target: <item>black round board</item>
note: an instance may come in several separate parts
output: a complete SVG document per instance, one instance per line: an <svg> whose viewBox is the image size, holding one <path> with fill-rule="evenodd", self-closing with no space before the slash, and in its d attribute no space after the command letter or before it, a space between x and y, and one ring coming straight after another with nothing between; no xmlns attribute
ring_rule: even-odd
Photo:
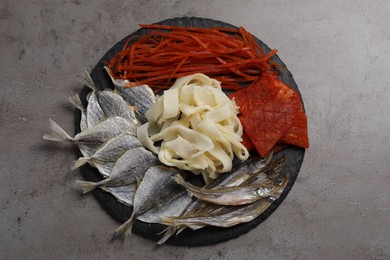
<svg viewBox="0 0 390 260"><path fill-rule="evenodd" d="M304 157L305 149L290 147L276 154L273 159L278 158L285 154L289 157L282 174L289 174L290 178L287 186L280 198L275 201L271 205L265 212L251 222L241 224L228 228L208 227L193 231L188 229L176 236L171 237L166 243L179 246L201 246L219 243L239 236L254 228L268 218L283 201L291 189L298 175ZM95 83L98 89L114 88L113 84L105 71L103 67L117 52L121 50L128 38L135 35L145 35L151 31L147 29L139 29L116 44L104 55L91 72L91 76ZM120 223L125 222L130 216L133 208L120 203L110 194L99 189L95 189L93 194L103 209L107 211L110 215ZM220 21L209 19L193 17L184 17L165 20L157 24L180 26L202 27L206 28L211 27L222 27L237 28L234 26ZM132 232L145 238L155 241L160 239L162 235L158 235L165 227L164 225L144 223L140 221L136 221L133 227ZM95 168L85 165L80 170L84 178L89 181L100 181L102 177ZM280 71L280 79L299 93L298 88L291 74L286 68ZM80 93L81 101L86 105L86 96L90 90L85 86ZM80 132L80 112L78 111L75 118L76 132ZM257 40L263 50L268 53L271 49L261 41ZM277 55L274 55L272 60L284 66L286 66Z"/></svg>

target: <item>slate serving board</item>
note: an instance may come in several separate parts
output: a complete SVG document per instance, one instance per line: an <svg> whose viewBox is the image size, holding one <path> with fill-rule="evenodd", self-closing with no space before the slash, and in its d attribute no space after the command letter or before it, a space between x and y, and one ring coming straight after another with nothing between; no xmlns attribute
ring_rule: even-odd
<svg viewBox="0 0 390 260"><path fill-rule="evenodd" d="M176 236L171 237L166 243L178 246L201 246L214 244L226 241L237 237L249 231L257 226L270 216L283 201L291 189L298 175L304 156L305 150L300 148L287 148L273 157L275 159L287 154L288 160L282 174L288 173L290 177L287 187L280 197L261 215L252 221L228 228L208 227L193 231L188 229ZM114 87L103 67L122 47L128 38L135 35L145 35L151 31L147 29L140 29L126 37L113 46L101 59L92 70L91 75L98 89L112 88ZM119 203L111 194L105 192L100 189L96 189L92 193L103 209L120 223L125 222L130 216L132 212L132 208ZM181 26L202 27L206 28L211 27L224 27L237 28L234 26L220 21L209 19L193 17L183 17L165 20L158 23L159 24ZM156 235L166 227L159 224L152 224L136 221L131 232L153 241L158 241L162 235ZM89 181L100 181L102 177L95 168L85 165L80 170L84 178ZM280 71L280 79L288 85L299 92L298 87L293 78L292 74L286 69ZM81 101L86 105L86 96L90 90L85 86L80 93ZM76 133L80 132L80 112L78 111L75 118ZM257 39L258 42L265 52L267 53L271 50L266 44ZM272 60L284 66L286 66L277 55L274 55ZM79 152L76 153L81 156Z"/></svg>

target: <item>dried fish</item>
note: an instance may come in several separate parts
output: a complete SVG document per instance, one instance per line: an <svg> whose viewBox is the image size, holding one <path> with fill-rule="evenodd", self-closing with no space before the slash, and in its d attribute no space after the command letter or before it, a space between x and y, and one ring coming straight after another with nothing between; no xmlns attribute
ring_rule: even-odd
<svg viewBox="0 0 390 260"><path fill-rule="evenodd" d="M238 224L247 222L251 221L260 215L272 204L275 199L279 198L283 191L286 187L289 179L288 175L286 175L280 180L278 188L274 192L274 197L264 198L252 203L244 205L231 207L224 207L219 211L195 214L190 216L176 217L168 217L164 218L164 224L170 226L186 226L194 229L198 229L204 226L208 225L222 227L230 227Z"/></svg>
<svg viewBox="0 0 390 260"><path fill-rule="evenodd" d="M251 185L256 184L260 184L267 180L271 178L268 176L279 176L279 175L285 164L287 160L287 156L284 156L280 158L271 162L264 168L256 174L253 175L249 178L240 184L240 186ZM187 215L194 214L196 211L197 213L204 212L202 213L208 212L212 212L219 209L215 204L209 203L203 201L199 199L194 200L198 203L198 207L194 207L191 211L187 213ZM233 187L231 186L223 186L226 187ZM275 179L273 178L272 178L273 181Z"/></svg>
<svg viewBox="0 0 390 260"><path fill-rule="evenodd" d="M235 168L232 172L228 173L222 174L216 179L203 187L210 189L225 187L230 187L237 186L244 182L249 178L254 175L264 170L269 164L273 156L272 152L263 158L259 158L259 156L252 156L246 161ZM215 206L196 198L192 198L191 202L187 205L185 209L181 212L180 216L185 216L190 215L201 210L207 210L206 208L213 210L215 210ZM174 226L169 226L164 232L163 237L156 243L160 245L164 243L173 235L177 232L182 232L180 231L186 227Z"/></svg>
<svg viewBox="0 0 390 260"><path fill-rule="evenodd" d="M114 238L119 237L124 238L131 230L134 220L140 215L156 206L158 204L164 204L168 200L172 199L175 195L183 191L183 188L175 183L176 182L172 180L172 176L178 174L178 169L170 167L160 165L152 167L146 172L144 177L137 190L134 197L133 210L131 217L118 228L115 233Z"/></svg>
<svg viewBox="0 0 390 260"><path fill-rule="evenodd" d="M135 125L140 125L135 115L133 107L129 106L131 105L123 99L122 96L113 91L109 89L103 90L101 91L97 89L89 73L86 73L82 78L82 82L93 91L90 98L92 98L94 93L96 95L99 106L100 105L101 109L104 113L105 117L109 118L110 117L117 116L122 117L128 120Z"/></svg>
<svg viewBox="0 0 390 260"><path fill-rule="evenodd" d="M65 132L62 128L51 119L50 120L50 127L53 133L44 135L43 139L54 141L68 141L76 143L95 144L101 144L114 137L122 133L126 132L132 134L135 130L135 126L133 125L123 118L119 117L111 117L92 127L88 128L83 131L72 137Z"/></svg>
<svg viewBox="0 0 390 260"><path fill-rule="evenodd" d="M138 147L127 151L118 159L113 168L111 174L108 178L98 182L80 181L76 181L76 183L82 190L84 194L98 187L104 186L107 187L114 187L123 186L135 183L142 180L146 171L152 166L157 165L159 162L157 157L152 153L148 151L142 147Z"/></svg>
<svg viewBox="0 0 390 260"><path fill-rule="evenodd" d="M241 164L230 173L222 174L215 180L206 185L205 188L211 189L215 188L226 187L230 187L237 186L244 182L253 175L262 171L266 168L272 159L273 154L272 152L262 159L257 156L253 156L248 160ZM180 216L185 216L190 215L201 210L210 212L217 211L221 209L220 207L216 208L215 205L211 205L211 204L195 198L193 198L186 208L181 212ZM166 242L172 235L180 233L186 226L169 226L164 232L163 236L157 243L160 245Z"/></svg>
<svg viewBox="0 0 390 260"><path fill-rule="evenodd" d="M73 170L87 163L94 167L96 167L103 176L108 177L111 173L113 167L115 163L118 159L121 156L127 151L134 148L142 146L138 139L134 136L128 133L124 133L110 139L99 148L92 156L86 157L81 157L76 161L72 167L72 171Z"/></svg>
<svg viewBox="0 0 390 260"><path fill-rule="evenodd" d="M266 179L260 183L256 184L252 184L229 187L225 187L214 189L207 189L198 187L187 182L179 175L176 175L174 179L179 184L185 187L189 193L193 196L197 198L214 204L223 205L234 206L247 204L252 203L262 198L271 197L275 188L273 180Z"/></svg>
<svg viewBox="0 0 390 260"><path fill-rule="evenodd" d="M106 65L105 68L113 83L117 92L130 104L136 107L136 115L141 124L143 124L147 122L145 115L146 112L152 105L156 100L155 96L152 89L146 85L134 86L130 87L131 83L127 80L113 78L110 70Z"/></svg>

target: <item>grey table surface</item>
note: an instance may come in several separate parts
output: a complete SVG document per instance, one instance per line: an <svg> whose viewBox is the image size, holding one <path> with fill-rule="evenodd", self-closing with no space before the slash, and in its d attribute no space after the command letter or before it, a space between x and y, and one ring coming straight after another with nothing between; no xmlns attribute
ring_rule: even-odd
<svg viewBox="0 0 390 260"><path fill-rule="evenodd" d="M389 171L390 113L390 50L390 5L389 1L337 0L317 1L226 1L222 0L204 1L144 1L85 1L81 0L47 1L40 0L26 1L2 0L0 4L0 171L0 259L162 259L294 259L390 259L390 176ZM111 233L120 225L104 212L93 197L80 195L74 184L81 176L70 171L70 166L76 158L72 145L53 145L42 140L42 134L48 131L48 119L53 118L69 132L73 132L74 112L64 99L82 86L75 78L85 67L92 68L110 47L137 28L139 23L151 23L180 16L194 16L211 18L243 26L271 47L279 50L279 55L293 74L303 96L309 120L309 134L311 146L307 151L297 182L284 202L265 222L241 237L217 245L197 248L165 246L157 247L150 241L131 234L124 243L110 243Z"/></svg>

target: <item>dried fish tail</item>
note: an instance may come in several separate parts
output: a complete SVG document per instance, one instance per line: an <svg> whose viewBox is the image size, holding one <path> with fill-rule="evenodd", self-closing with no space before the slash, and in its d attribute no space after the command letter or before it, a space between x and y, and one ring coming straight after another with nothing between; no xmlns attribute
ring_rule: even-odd
<svg viewBox="0 0 390 260"><path fill-rule="evenodd" d="M78 94L74 94L76 95L67 98L70 103L75 107L81 111L83 112L84 110L81 100Z"/></svg>
<svg viewBox="0 0 390 260"><path fill-rule="evenodd" d="M160 233L158 233L160 234L158 235L163 234L162 238L157 242L158 245L162 245L164 243L171 237L175 234L178 229L176 227L170 226L169 226Z"/></svg>
<svg viewBox="0 0 390 260"><path fill-rule="evenodd" d="M99 186L103 184L104 184L107 179L102 180L104 181L96 182L92 182L86 181L76 180L76 185L81 189L84 194L89 192L93 190Z"/></svg>
<svg viewBox="0 0 390 260"><path fill-rule="evenodd" d="M43 139L53 141L70 141L74 142L74 138L69 135L56 123L51 119L49 119L50 125L52 132L51 134L45 134L43 135Z"/></svg>
<svg viewBox="0 0 390 260"><path fill-rule="evenodd" d="M131 217L118 228L116 230L113 236L113 240L118 238L124 240L129 233L131 233L132 227L136 216L133 214Z"/></svg>
<svg viewBox="0 0 390 260"><path fill-rule="evenodd" d="M83 84L87 86L89 88L94 91L97 91L97 89L87 69L85 69L85 72L83 76L80 75L78 80Z"/></svg>
<svg viewBox="0 0 390 260"><path fill-rule="evenodd" d="M71 170L74 170L89 162L91 159L91 157L80 157L77 161L76 160L71 168Z"/></svg>
<svg viewBox="0 0 390 260"><path fill-rule="evenodd" d="M178 231L177 225L175 225L174 218L175 217L163 217L162 219L162 223L160 223L167 226L174 227L176 232L177 229Z"/></svg>

